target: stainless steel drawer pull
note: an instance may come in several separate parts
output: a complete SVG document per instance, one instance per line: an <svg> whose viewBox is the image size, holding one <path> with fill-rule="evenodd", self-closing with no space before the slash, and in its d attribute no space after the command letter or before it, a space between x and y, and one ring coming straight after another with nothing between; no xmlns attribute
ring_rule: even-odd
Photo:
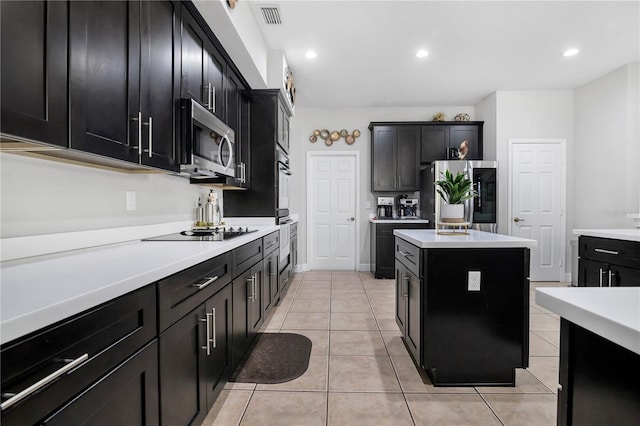
<svg viewBox="0 0 640 426"><path fill-rule="evenodd" d="M190 285L193 287L197 287L199 291L200 290L204 288L210 284L216 281L219 277L220 276L216 276L212 277L206 277L205 279L206 281L202 283L198 284L194 284Z"/></svg>
<svg viewBox="0 0 640 426"><path fill-rule="evenodd" d="M66 373L88 360L89 356L87 353L73 360L64 360L69 362L64 366L13 396L0 404L0 410L4 410L12 406L27 397L31 394L44 387Z"/></svg>
<svg viewBox="0 0 640 426"><path fill-rule="evenodd" d="M414 255L411 253L399 250L399 253L406 257L409 257Z"/></svg>
<svg viewBox="0 0 640 426"><path fill-rule="evenodd" d="M597 248L593 250L596 252L601 253L614 255L618 255L619 253L620 252L604 249Z"/></svg>

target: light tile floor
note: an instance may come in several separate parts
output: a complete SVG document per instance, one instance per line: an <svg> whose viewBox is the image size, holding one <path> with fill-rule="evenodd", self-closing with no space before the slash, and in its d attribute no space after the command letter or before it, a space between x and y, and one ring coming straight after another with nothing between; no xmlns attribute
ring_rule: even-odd
<svg viewBox="0 0 640 426"><path fill-rule="evenodd" d="M375 280L370 272L313 271L296 275L285 296L273 310L265 322L262 332L294 332L310 337L313 345L308 371L296 380L276 385L261 385L241 383L228 383L202 425L305 425L528 425L555 425L559 346L559 317L535 304L535 288L545 286L567 286L567 283L532 283L530 298L530 367L516 371L516 387L434 387L418 373L401 339L394 317L395 280Z"/></svg>

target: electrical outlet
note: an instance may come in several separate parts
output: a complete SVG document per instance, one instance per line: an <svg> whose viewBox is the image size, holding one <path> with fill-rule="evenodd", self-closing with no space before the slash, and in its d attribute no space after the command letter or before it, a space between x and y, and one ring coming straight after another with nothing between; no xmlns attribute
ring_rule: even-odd
<svg viewBox="0 0 640 426"><path fill-rule="evenodd" d="M480 271L468 271L468 291L480 291L481 273Z"/></svg>
<svg viewBox="0 0 640 426"><path fill-rule="evenodd" d="M129 211L135 211L136 209L136 193L133 191L126 191L126 210Z"/></svg>

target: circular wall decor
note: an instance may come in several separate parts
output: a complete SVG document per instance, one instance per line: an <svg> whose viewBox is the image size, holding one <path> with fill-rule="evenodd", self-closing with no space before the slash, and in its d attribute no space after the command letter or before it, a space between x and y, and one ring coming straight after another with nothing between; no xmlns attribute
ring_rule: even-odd
<svg viewBox="0 0 640 426"><path fill-rule="evenodd" d="M236 5L236 1L238 0L227 0L227 2L228 6L232 9L234 9Z"/></svg>

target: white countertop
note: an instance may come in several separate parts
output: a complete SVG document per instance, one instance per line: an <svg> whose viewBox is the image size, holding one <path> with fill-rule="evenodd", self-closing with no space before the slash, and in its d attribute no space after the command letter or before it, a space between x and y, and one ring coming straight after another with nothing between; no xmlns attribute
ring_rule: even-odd
<svg viewBox="0 0 640 426"><path fill-rule="evenodd" d="M435 230L429 229L425 230L419 229L414 230L394 230L394 235L403 239L421 248L501 248L536 247L537 241L533 240L474 230L469 230L469 233L464 235L457 234L451 235L437 234Z"/></svg>
<svg viewBox="0 0 640 426"><path fill-rule="evenodd" d="M135 290L245 244L279 229L276 225L254 226L258 231L226 241L215 242L165 241L137 241L51 256L38 257L5 263L0 270L0 344L5 343L58 321Z"/></svg>
<svg viewBox="0 0 640 426"><path fill-rule="evenodd" d="M541 306L586 329L636 353L640 355L640 287L613 287L609 288L591 287L571 287L567 288L536 288L536 303Z"/></svg>
<svg viewBox="0 0 640 426"><path fill-rule="evenodd" d="M371 218L368 220L372 223L381 224L393 223L391 224L406 223L426 224L430 223L429 220L417 218L418 219L381 219Z"/></svg>
<svg viewBox="0 0 640 426"><path fill-rule="evenodd" d="M572 234L579 235L597 237L640 242L640 229L634 229L631 228L627 229L574 229Z"/></svg>

